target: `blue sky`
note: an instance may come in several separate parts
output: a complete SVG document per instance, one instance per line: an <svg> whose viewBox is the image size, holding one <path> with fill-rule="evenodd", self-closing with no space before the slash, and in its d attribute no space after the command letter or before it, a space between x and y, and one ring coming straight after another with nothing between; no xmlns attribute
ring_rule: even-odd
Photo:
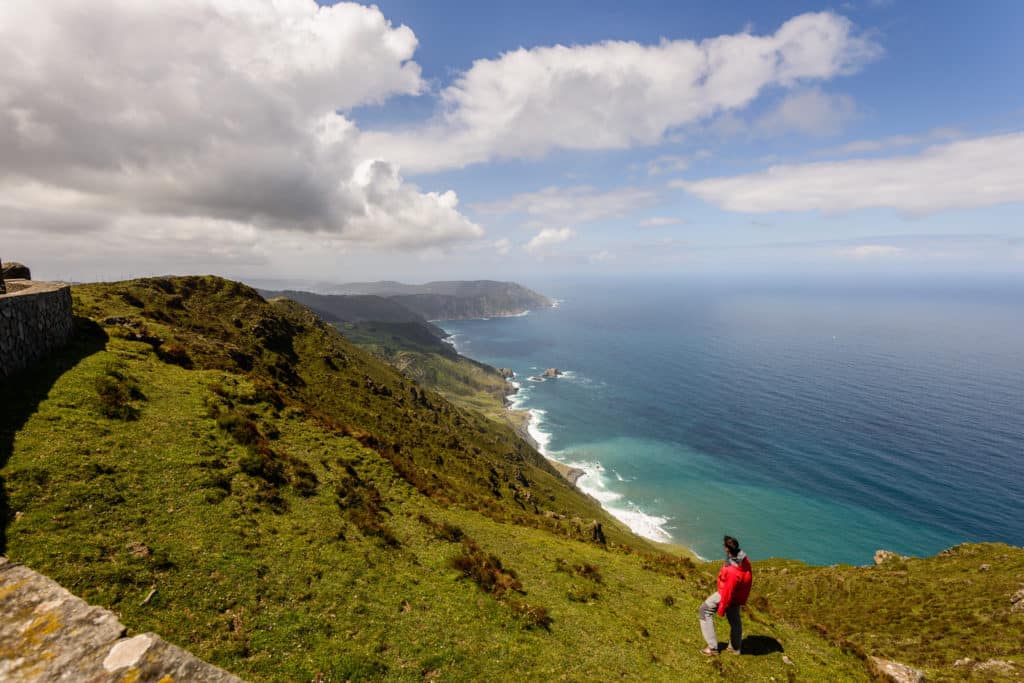
<svg viewBox="0 0 1024 683"><path fill-rule="evenodd" d="M39 273L81 279L173 272L217 272L236 277L292 277L323 281L497 277L526 279L566 273L881 274L1012 274L1024 271L1024 93L1016 66L1024 62L1024 6L1016 2L955 3L864 0L837 3L381 2L366 6L286 0L273 7L229 0L191 0L180 8L113 2L102 16L77 17L75 2L15 0L0 13L0 115L11 123L0 137L4 257L36 262ZM64 249L86 237L93 249ZM72 75L63 64L88 64Z"/></svg>
<svg viewBox="0 0 1024 683"><path fill-rule="evenodd" d="M946 140L1018 131L1024 118L1024 89L1013 65L1024 63L1024 48L1018 34L1024 26L1024 5L1012 2L978 3L969 11L960 3L853 2L836 4L805 2L711 4L648 2L527 2L497 9L488 3L425 3L398 1L377 3L391 20L418 28L417 60L435 89L442 89L477 59L492 59L509 50L558 44L577 45L617 39L653 44L664 38L697 40L744 31L769 34L790 18L809 12L830 11L847 18L881 47L882 54L855 72L820 83L816 89L829 97L847 98L851 108L829 127L772 131L704 129L700 126L680 140L614 151L553 153L540 160L496 162L409 177L428 188L455 187L465 203L498 201L511 194L583 184L611 192L624 186L651 189L658 196L626 216L616 216L576 229L573 245L581 258L633 240L638 222L657 217L680 218L681 223L638 233L648 241L676 239L700 254L679 265L708 271L788 268L793 262L813 273L834 270L963 272L1024 269L1019 259L1000 262L998 243L1024 237L1021 204L913 215L890 209L866 209L832 215L810 212L735 214L681 192L664 189L664 180L674 177L697 178L757 171L773 164L909 154ZM359 111L356 118L364 128L397 127L430 117L438 106L436 98L422 96ZM791 91L771 88L735 116L748 126L777 107ZM890 246L903 252L878 250L861 258L843 259L820 251L831 240L837 250L860 245ZM702 155L677 173L670 169L651 177L645 167L663 156L689 156ZM476 214L471 214L516 237L516 221ZM868 152L843 146L865 141L885 143L893 143ZM607 263L600 267L643 271L644 262ZM942 256L912 258L914 251L926 246ZM975 247L968 236L976 236L985 244Z"/></svg>

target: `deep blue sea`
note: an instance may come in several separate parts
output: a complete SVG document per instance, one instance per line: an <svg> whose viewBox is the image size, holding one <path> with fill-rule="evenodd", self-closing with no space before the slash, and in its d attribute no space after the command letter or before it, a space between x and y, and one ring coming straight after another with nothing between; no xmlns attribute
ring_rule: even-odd
<svg viewBox="0 0 1024 683"><path fill-rule="evenodd" d="M652 538L685 544L704 557L718 557L722 534L734 534L753 557L787 556L818 564L868 564L878 548L925 556L964 541L1001 541L1024 546L1024 283L784 283L781 281L636 280L533 283L534 288L558 300L560 305L518 317L442 322L461 354L517 372L516 406L533 412L532 432L548 456L587 471L578 484L637 532ZM529 380L550 366L567 371L562 378L540 382Z"/></svg>

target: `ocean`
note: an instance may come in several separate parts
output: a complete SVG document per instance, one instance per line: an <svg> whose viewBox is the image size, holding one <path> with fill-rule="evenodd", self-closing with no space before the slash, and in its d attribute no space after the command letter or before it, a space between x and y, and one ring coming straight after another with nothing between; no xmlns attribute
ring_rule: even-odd
<svg viewBox="0 0 1024 683"><path fill-rule="evenodd" d="M751 557L790 557L816 564L869 564L877 548L920 557L966 541L1000 541L1024 546L1024 283L801 282L635 279L533 283L532 287L558 300L558 306L517 317L440 322L461 354L516 372L514 406L532 412L531 432L546 456L585 470L577 485L642 536L686 545L705 558L718 558L722 534L737 536ZM566 372L558 379L530 380L551 366Z"/></svg>

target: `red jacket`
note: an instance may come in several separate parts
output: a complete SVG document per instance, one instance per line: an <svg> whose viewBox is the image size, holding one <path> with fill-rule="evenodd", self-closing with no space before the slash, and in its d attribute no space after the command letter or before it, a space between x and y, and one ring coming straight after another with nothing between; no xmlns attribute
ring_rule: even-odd
<svg viewBox="0 0 1024 683"><path fill-rule="evenodd" d="M720 600L718 607L718 616L725 616L725 610L734 605L742 605L746 604L752 586L752 569L750 561L744 553L735 558L741 562L738 567L730 561L725 564L720 571L717 578L717 583Z"/></svg>

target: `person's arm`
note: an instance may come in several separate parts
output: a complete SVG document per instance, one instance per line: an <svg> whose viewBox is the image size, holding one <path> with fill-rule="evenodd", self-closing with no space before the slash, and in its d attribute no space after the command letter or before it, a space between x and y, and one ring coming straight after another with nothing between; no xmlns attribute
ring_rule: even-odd
<svg viewBox="0 0 1024 683"><path fill-rule="evenodd" d="M736 572L730 570L727 568L722 571L724 575L719 587L720 600L717 611L719 616L724 617L726 611L731 603L732 595L736 582Z"/></svg>

